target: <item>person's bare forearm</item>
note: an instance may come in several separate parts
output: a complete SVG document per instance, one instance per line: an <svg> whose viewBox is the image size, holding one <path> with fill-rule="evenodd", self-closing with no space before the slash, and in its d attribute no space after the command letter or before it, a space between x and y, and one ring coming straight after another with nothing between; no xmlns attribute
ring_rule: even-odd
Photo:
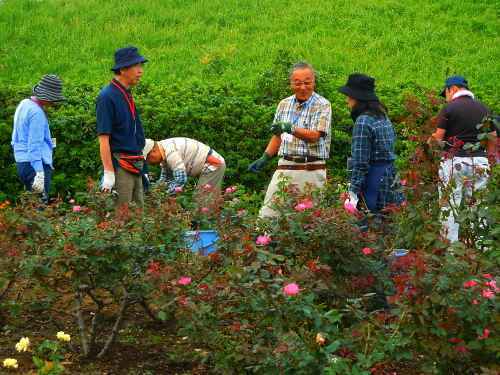
<svg viewBox="0 0 500 375"><path fill-rule="evenodd" d="M314 130L310 130L302 128L296 128L293 133L294 136L309 143L313 143L318 141L321 136L321 132Z"/></svg>
<svg viewBox="0 0 500 375"><path fill-rule="evenodd" d="M497 156L498 152L498 142L496 132L495 132L488 134L488 141L487 148L488 158L493 164L496 163Z"/></svg>
<svg viewBox="0 0 500 375"><path fill-rule="evenodd" d="M272 157L276 155L278 153L281 143L281 137L276 135L274 135L269 142L265 150L265 152L268 156Z"/></svg>
<svg viewBox="0 0 500 375"><path fill-rule="evenodd" d="M113 168L112 158L109 140L110 135L100 135L99 137L100 155L104 170L114 172L114 166Z"/></svg>

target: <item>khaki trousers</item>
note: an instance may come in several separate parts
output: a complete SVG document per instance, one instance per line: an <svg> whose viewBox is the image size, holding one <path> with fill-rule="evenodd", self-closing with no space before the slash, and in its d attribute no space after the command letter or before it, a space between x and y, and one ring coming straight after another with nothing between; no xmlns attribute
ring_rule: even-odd
<svg viewBox="0 0 500 375"><path fill-rule="evenodd" d="M212 155L221 161L221 164L217 166L212 165L206 162L198 181L197 188L199 191L203 190L202 187L207 184L213 187L215 191L219 191L221 188L226 166L224 158L219 154L212 149Z"/></svg>
<svg viewBox="0 0 500 375"><path fill-rule="evenodd" d="M276 170L273 175L265 196L263 205L259 213L259 217L264 218L277 217L279 213L274 210L271 207L274 195L279 189L280 182L285 178L289 178L289 184L293 184L297 186L300 192L304 192L306 185L310 185L314 188L322 188L326 181L326 167L325 169L321 169L309 171L305 170ZM290 161L280 159L277 165L304 165L304 163L297 163ZM307 164L320 164L325 163L324 161L318 161Z"/></svg>
<svg viewBox="0 0 500 375"><path fill-rule="evenodd" d="M134 174L127 171L122 168L115 168L115 189L118 194L116 201L117 205L119 206L125 203L133 202L142 207L144 202L143 191L143 186L142 179L141 175Z"/></svg>

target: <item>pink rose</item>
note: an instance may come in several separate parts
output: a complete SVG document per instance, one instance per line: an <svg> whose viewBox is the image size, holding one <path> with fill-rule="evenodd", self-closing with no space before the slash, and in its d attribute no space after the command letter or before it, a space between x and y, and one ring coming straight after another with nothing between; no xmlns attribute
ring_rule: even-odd
<svg viewBox="0 0 500 375"><path fill-rule="evenodd" d="M493 279L493 276L491 274L487 273L485 274L482 275L482 276L487 279L491 279L489 280Z"/></svg>
<svg viewBox="0 0 500 375"><path fill-rule="evenodd" d="M479 301L477 299L473 299L472 302L473 305L478 305L479 303Z"/></svg>
<svg viewBox="0 0 500 375"><path fill-rule="evenodd" d="M483 340L488 338L490 334L490 330L486 328L484 328L483 333L482 335L478 337L478 340Z"/></svg>
<svg viewBox="0 0 500 375"><path fill-rule="evenodd" d="M181 186L176 186L174 190L176 194L177 193L181 193L183 191L183 187Z"/></svg>
<svg viewBox="0 0 500 375"><path fill-rule="evenodd" d="M366 247L361 250L363 254L367 256L373 254L374 251L372 251L374 250L368 247Z"/></svg>
<svg viewBox="0 0 500 375"><path fill-rule="evenodd" d="M256 240L256 244L259 245L264 246L268 245L271 241L271 237L270 237L266 235L259 235Z"/></svg>
<svg viewBox="0 0 500 375"><path fill-rule="evenodd" d="M463 285L464 288L471 288L479 284L474 280L470 280L463 283Z"/></svg>
<svg viewBox="0 0 500 375"><path fill-rule="evenodd" d="M206 184L201 187L206 190L210 190L212 187L212 185L208 184Z"/></svg>
<svg viewBox="0 0 500 375"><path fill-rule="evenodd" d="M208 213L209 212L209 208L207 207L202 207L201 210L202 213Z"/></svg>
<svg viewBox="0 0 500 375"><path fill-rule="evenodd" d="M227 187L225 190L226 193L231 194L229 193L234 193L237 189L237 187L235 186L229 186L231 187Z"/></svg>
<svg viewBox="0 0 500 375"><path fill-rule="evenodd" d="M295 283L289 283L283 287L283 293L287 296L292 296L297 295L300 291L300 290L299 286Z"/></svg>
<svg viewBox="0 0 500 375"><path fill-rule="evenodd" d="M400 183L402 186L406 186L407 184L407 180L406 179L402 179L401 178Z"/></svg>
<svg viewBox="0 0 500 375"><path fill-rule="evenodd" d="M494 299L492 298L496 295L495 294L492 290L488 289L484 289L482 292L482 297L486 298L487 299Z"/></svg>
<svg viewBox="0 0 500 375"><path fill-rule="evenodd" d="M499 290L498 286L497 288L496 280L492 280L485 283L485 285L491 288L491 290L495 291L496 292L500 291Z"/></svg>
<svg viewBox="0 0 500 375"><path fill-rule="evenodd" d="M73 205L72 211L75 212L80 212L81 210L81 206L77 205L75 205L74 207Z"/></svg>
<svg viewBox="0 0 500 375"><path fill-rule="evenodd" d="M191 278L186 276L181 276L177 282L180 286L181 285L185 286L190 284L192 280Z"/></svg>
<svg viewBox="0 0 500 375"><path fill-rule="evenodd" d="M350 201L346 200L344 203L344 208L346 211L348 213L352 215L357 213L357 209Z"/></svg>
<svg viewBox="0 0 500 375"><path fill-rule="evenodd" d="M299 211L297 212L304 211L306 209L306 205L304 203L300 203L298 204L294 207L295 211Z"/></svg>
<svg viewBox="0 0 500 375"><path fill-rule="evenodd" d="M295 211L302 212L300 211L304 211L307 209L311 209L315 206L314 205L311 199L304 199L300 201L299 200L298 204L294 206Z"/></svg>

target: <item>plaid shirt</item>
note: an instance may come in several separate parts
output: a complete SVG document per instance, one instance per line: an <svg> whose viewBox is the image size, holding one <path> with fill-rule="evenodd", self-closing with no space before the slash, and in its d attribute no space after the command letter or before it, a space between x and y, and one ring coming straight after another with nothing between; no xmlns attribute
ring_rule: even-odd
<svg viewBox="0 0 500 375"><path fill-rule="evenodd" d="M274 122L288 122L292 124L292 129L297 128L319 131L325 134L316 142L309 143L290 134L284 133L281 136L282 139L278 156L296 156L301 157L312 156L324 160L329 158L331 138L331 106L329 101L316 93L313 93L307 101L300 103L294 95L283 100L279 104L275 113Z"/></svg>
<svg viewBox="0 0 500 375"><path fill-rule="evenodd" d="M374 163L392 163L396 158L394 152L394 147L396 136L391 121L387 118L378 118L365 114L359 116L356 120L353 131L351 150L352 158L352 168L350 190L357 194L362 191L370 165ZM401 203L399 183L396 179L396 169L392 166L387 169L380 187L378 205L382 208L391 203Z"/></svg>

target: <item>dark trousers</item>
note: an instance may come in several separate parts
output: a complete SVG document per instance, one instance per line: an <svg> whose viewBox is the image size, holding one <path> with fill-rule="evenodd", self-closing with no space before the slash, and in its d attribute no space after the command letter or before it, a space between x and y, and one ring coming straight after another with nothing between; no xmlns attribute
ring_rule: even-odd
<svg viewBox="0 0 500 375"><path fill-rule="evenodd" d="M362 190L364 199L367 207L372 213L376 213L378 210L377 204L379 199L380 190L383 180L386 169L392 165L391 163L377 163L370 165L367 176L366 175L365 183Z"/></svg>
<svg viewBox="0 0 500 375"><path fill-rule="evenodd" d="M32 186L36 173L36 172L31 165L30 162L17 162L16 164L19 178L25 187L27 191L32 191ZM49 194L52 175L52 167L46 164L43 164L45 178L44 181L44 191L42 195L44 202L48 203Z"/></svg>

